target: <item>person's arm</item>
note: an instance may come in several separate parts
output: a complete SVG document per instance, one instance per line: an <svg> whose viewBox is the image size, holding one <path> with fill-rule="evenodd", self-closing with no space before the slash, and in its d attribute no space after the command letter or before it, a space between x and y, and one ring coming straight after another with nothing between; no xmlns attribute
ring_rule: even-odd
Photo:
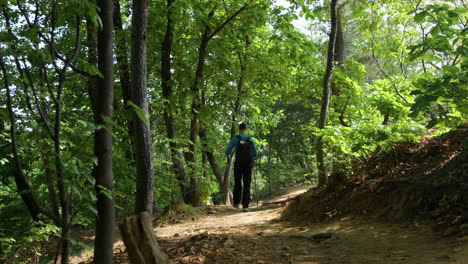
<svg viewBox="0 0 468 264"><path fill-rule="evenodd" d="M237 136L234 136L231 140L228 146L225 151L225 154L227 158L230 158L231 154L231 152L238 142L238 140Z"/></svg>
<svg viewBox="0 0 468 264"><path fill-rule="evenodd" d="M251 140L253 143L253 156L254 160L256 160L258 156L257 146L255 141L252 137Z"/></svg>

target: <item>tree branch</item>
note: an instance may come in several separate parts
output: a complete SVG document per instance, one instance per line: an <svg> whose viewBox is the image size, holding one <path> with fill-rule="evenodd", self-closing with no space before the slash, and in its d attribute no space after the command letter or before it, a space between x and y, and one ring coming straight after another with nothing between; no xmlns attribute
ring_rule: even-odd
<svg viewBox="0 0 468 264"><path fill-rule="evenodd" d="M401 95L401 94L398 89L398 87L391 77L387 74L381 66L377 59L375 55L375 47L374 42L375 44L374 35L374 31L372 31L372 43L371 47L372 51L372 57L375 63L381 72L392 84L394 88L397 95L406 103L408 103L407 99Z"/></svg>
<svg viewBox="0 0 468 264"><path fill-rule="evenodd" d="M248 2L238 10L224 21L222 24L217 27L214 31L208 38L209 41L211 39L216 35L229 23L234 19L242 12L247 9L251 1Z"/></svg>

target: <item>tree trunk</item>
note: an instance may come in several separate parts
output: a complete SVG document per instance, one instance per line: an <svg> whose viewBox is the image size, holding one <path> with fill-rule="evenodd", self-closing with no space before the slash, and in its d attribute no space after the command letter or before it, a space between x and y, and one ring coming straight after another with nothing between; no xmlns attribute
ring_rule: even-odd
<svg viewBox="0 0 468 264"><path fill-rule="evenodd" d="M148 110L147 81L146 77L147 71L147 42L148 0L133 0L132 30L131 65L132 102L137 106L149 117ZM154 190L154 166L152 140L150 125L149 120L141 120L134 110L133 119L133 123L135 130L134 140L135 144L136 162L136 169L137 173L136 180L136 190L135 213L146 211L151 215L153 210Z"/></svg>
<svg viewBox="0 0 468 264"><path fill-rule="evenodd" d="M334 57L335 46L337 26L337 7L337 0L332 0L330 8L331 12L331 30L329 40L327 62L326 69L323 81L323 87L322 102L320 116L318 124L318 128L322 130L326 126L328 115L329 106L331 93L330 88L330 81L332 73ZM318 172L318 186L321 187L326 185L326 165L324 159L324 155L323 136L317 136L316 145L316 153Z"/></svg>
<svg viewBox="0 0 468 264"><path fill-rule="evenodd" d="M208 44L210 39L209 35L211 31L211 27L207 24L202 35L198 57L198 61L194 81L192 85L191 90L195 96L193 99L191 107L191 111L192 119L191 117L189 140L190 140L189 151L185 153L187 164L189 167L189 174L190 184L189 188L190 196L190 204L195 205L199 205L200 201L200 193L198 189L198 184L196 176L196 145L198 133L198 114L202 105L198 97L200 94L200 86L202 82L206 55ZM213 17L215 11L211 11L207 18Z"/></svg>
<svg viewBox="0 0 468 264"><path fill-rule="evenodd" d="M30 185L23 170L21 161L19 156L16 138L16 121L15 114L13 110L12 99L9 80L8 75L4 61L3 53L0 57L0 65L2 72L6 93L7 109L9 113L10 124L10 128L11 146L14 160L15 164L15 169L14 178L18 191L34 221L38 221L42 219L42 215L46 215L52 219L54 219L54 221L59 227L60 223L58 217L54 217L52 213L48 212L40 205L38 201L34 195Z"/></svg>
<svg viewBox="0 0 468 264"><path fill-rule="evenodd" d="M115 50L118 68L119 77L121 90L124 103L124 107L125 111L131 114L131 109L128 103L131 99L131 86L129 65L128 56L128 48L125 31L124 32L121 15L120 0L113 0L114 5L113 18L114 22L115 38ZM125 154L126 158L131 161L132 164L134 164L136 157L135 158L134 147L135 145L134 140L135 130L131 117L126 122L129 136L128 141L131 147L126 149Z"/></svg>
<svg viewBox="0 0 468 264"><path fill-rule="evenodd" d="M237 95L236 100L234 106L234 110L231 117L231 138L236 136L237 126L238 124L237 120L240 113L241 105L241 101L243 97L245 90L245 75L247 68L247 51L250 45L250 41L247 35L246 37L245 44L245 50L244 54L238 54L239 61L240 67L240 74L237 87ZM230 198L232 196L230 190L230 180L232 171L233 161L233 154L228 161L225 172L223 182L222 188L223 194L223 203L227 205Z"/></svg>
<svg viewBox="0 0 468 264"><path fill-rule="evenodd" d="M342 27L340 11L337 8L336 15L336 37L334 51L334 56L333 60L340 69L343 69L344 65L344 36ZM337 96L339 96L341 89L340 87L337 87L336 82L332 82L331 85L332 95Z"/></svg>
<svg viewBox="0 0 468 264"><path fill-rule="evenodd" d="M196 145L198 130L198 114L201 108L200 97L200 88L203 78L203 73L208 44L211 39L215 36L229 23L242 12L247 9L249 3L247 3L229 17L214 30L212 31L209 23L206 24L202 35L195 78L191 88L192 92L195 96L192 103L192 116L190 126L190 132L189 141L190 139L189 151L185 153L186 160L190 169L190 184L191 204L198 205L200 201L200 195L197 184L198 185L195 172L196 166ZM208 21L214 16L214 9L208 15Z"/></svg>
<svg viewBox="0 0 468 264"><path fill-rule="evenodd" d="M344 38L342 25L341 20L340 9L337 8L336 13L336 36L333 61L337 64L335 65L342 70L344 69ZM343 174L345 175L342 169L342 165L338 157L333 159L332 167L332 172L328 181L328 186L335 186L341 184L344 180ZM348 97L342 109L338 118L342 126L350 127L346 123L344 119L345 113L350 97ZM331 85L332 95L339 96L342 89L336 85L336 82L332 82Z"/></svg>
<svg viewBox="0 0 468 264"><path fill-rule="evenodd" d="M268 157L268 166L267 170L268 178L268 186L269 194L271 194L271 170L272 152L272 142L273 134L271 128L270 131L270 135L268 141L268 150L269 148Z"/></svg>
<svg viewBox="0 0 468 264"><path fill-rule="evenodd" d="M98 65L103 78L99 80L99 84L96 96L97 105L95 120L96 124L104 126L108 129L101 128L95 132L95 154L97 158L97 165L94 169L93 174L96 180L97 206L96 232L94 254L94 263L99 264L108 264L112 263L113 255L113 242L115 210L114 205L114 194L112 164L112 136L111 134L112 126L102 118L112 119L113 109L113 47L113 22L112 18L113 6L112 0L97 0L103 27L98 36L98 56L99 60Z"/></svg>
<svg viewBox="0 0 468 264"><path fill-rule="evenodd" d="M179 150L179 145L174 141L176 137L176 132L172 110L173 96L171 81L172 76L171 71L171 55L173 39L172 12L172 5L176 0L167 0L167 22L166 31L162 46L161 68L162 88L162 92L164 99L164 118L167 135L169 139L169 144L172 162L172 168L176 176L185 203L190 203L190 198L188 190L188 180L182 161L182 154Z"/></svg>
<svg viewBox="0 0 468 264"><path fill-rule="evenodd" d="M151 218L147 212L143 212L136 215L125 218L119 226L128 254L131 264L167 264L171 263L167 255L160 248L153 230Z"/></svg>

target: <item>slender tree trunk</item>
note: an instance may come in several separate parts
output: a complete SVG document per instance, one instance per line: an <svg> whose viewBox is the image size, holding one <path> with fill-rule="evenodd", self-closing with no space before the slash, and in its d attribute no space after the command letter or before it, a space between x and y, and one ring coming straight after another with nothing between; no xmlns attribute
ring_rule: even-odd
<svg viewBox="0 0 468 264"><path fill-rule="evenodd" d="M114 5L113 18L114 22L115 40L115 52L117 61L120 85L122 91L122 95L124 103L124 107L125 111L131 114L131 109L128 103L131 99L131 90L130 71L128 49L127 41L125 32L123 28L121 15L120 0L113 0ZM135 158L134 147L135 143L134 142L135 129L131 118L126 120L129 137L128 136L128 141L131 147L126 150L125 153L126 158L134 164L136 157Z"/></svg>
<svg viewBox="0 0 468 264"><path fill-rule="evenodd" d="M198 189L198 182L196 176L196 145L198 133L198 114L201 108L200 98L194 97L191 107L192 119L191 117L189 140L190 140L189 151L185 153L186 158L189 169L189 175L190 185L189 189L190 195L190 204L197 205L200 203L200 193ZM194 95L200 95L200 87L202 83L204 66L208 43L210 39L209 35L211 31L211 27L207 24L202 35L201 42L199 50L197 67L194 81L191 88ZM208 16L210 19L214 14L214 10Z"/></svg>
<svg viewBox="0 0 468 264"><path fill-rule="evenodd" d="M268 185L269 195L271 192L271 177L272 179L271 172L271 168L272 154L273 150L272 145L273 147L272 139L273 141L273 134L271 129L268 141L269 150L268 155L268 174Z"/></svg>
<svg viewBox="0 0 468 264"><path fill-rule="evenodd" d="M199 131L199 135L202 142L203 149L203 153L209 163L212 170L215 175L216 179L221 187L222 187L223 180L223 176L222 172L217 163L214 154L209 148L207 141L206 128L203 126Z"/></svg>
<svg viewBox="0 0 468 264"><path fill-rule="evenodd" d="M334 51L334 56L333 60L340 69L344 69L344 36L342 26L340 11L341 10L337 9L336 14L336 37ZM341 88L337 86L336 82L332 82L331 85L332 95L337 96L339 96L340 92L341 92Z"/></svg>
<svg viewBox="0 0 468 264"><path fill-rule="evenodd" d="M15 114L13 110L12 99L10 88L10 84L6 67L4 61L4 57L1 53L0 60L0 65L3 77L4 82L4 86L6 90L7 102L7 108L9 113L11 146L14 160L15 164L15 170L14 177L17 188L18 191L34 221L38 221L42 219L42 215L46 215L55 221L57 225L60 225L60 222L57 217L54 217L52 213L46 211L38 202L24 173L18 151L16 135L16 121Z"/></svg>
<svg viewBox="0 0 468 264"><path fill-rule="evenodd" d="M245 91L245 75L247 68L247 61L248 57L247 55L247 51L250 45L250 41L247 35L245 41L245 50L244 54L238 54L239 61L240 67L240 74L237 87L237 95L236 100L234 106L234 110L231 117L231 138L236 136L237 127L238 123L238 117L240 113L241 105L241 101L244 95ZM232 196L230 192L230 180L232 171L233 161L233 154L228 161L224 175L222 191L223 191L223 203L228 205L229 198Z"/></svg>
<svg viewBox="0 0 468 264"><path fill-rule="evenodd" d="M191 90L195 97L192 103L192 116L190 124L190 132L189 141L190 139L189 151L185 153L186 160L190 169L190 184L191 204L198 205L200 201L200 195L195 171L196 167L196 144L198 132L198 114L201 108L200 97L200 90L203 79L203 73L208 44L211 39L215 36L229 23L242 12L247 9L249 2L244 5L230 16L213 31L209 23L206 24L202 36L199 51L198 61L194 81L192 85ZM214 9L208 15L208 21L214 16Z"/></svg>
<svg viewBox="0 0 468 264"><path fill-rule="evenodd" d="M340 9L337 8L336 13L336 36L333 61L335 62L337 67L343 71L344 67L344 38L342 25L341 20ZM343 166L338 157L333 159L332 168L332 172L329 179L328 186L337 185L343 182L343 176L345 172L341 171ZM344 105L338 118L340 122L343 126L350 126L345 122L344 117L347 105L349 101L350 97L348 97ZM341 91L341 88L337 86L336 82L332 82L331 87L332 95L339 96Z"/></svg>
<svg viewBox="0 0 468 264"><path fill-rule="evenodd" d="M172 162L172 168L176 176L185 203L190 203L190 198L188 188L189 183L187 177L182 161L182 153L179 152L179 145L174 141L176 138L176 132L172 110L173 96L171 81L172 76L171 71L171 55L173 39L172 12L172 6L175 0L167 0L167 22L166 31L162 46L161 68L162 88L162 93L165 100L164 103L164 116L166 131L169 140L169 144Z"/></svg>
<svg viewBox="0 0 468 264"><path fill-rule="evenodd" d="M112 137L111 132L112 128L111 124L106 123L103 118L105 117L111 120L113 112L113 96L114 92L113 87L113 22L112 18L113 6L112 0L97 0L103 27L99 33L98 38L98 54L99 60L98 64L100 72L103 74L103 78L99 80L99 84L96 96L97 105L95 120L96 124L108 127L105 129L101 128L95 132L95 154L98 161L93 173L96 180L97 204L96 235L95 240L94 259L94 263L99 264L111 264L113 257L113 240L115 211L113 198L114 194L112 163Z"/></svg>
<svg viewBox="0 0 468 264"><path fill-rule="evenodd" d="M147 37L148 5L148 0L133 0L132 30L131 65L132 101L146 114L148 114L148 109L147 82L146 76L147 72L147 45L146 41ZM150 124L149 120L141 120L135 112L133 115L133 123L135 127L135 133L134 138L135 146L137 175L136 180L136 191L135 214L146 210L151 216L153 211L154 189L154 166L152 140Z"/></svg>
<svg viewBox="0 0 468 264"><path fill-rule="evenodd" d="M323 81L323 86L322 103L319 121L318 124L318 128L322 129L326 126L328 115L329 106L331 93L330 88L330 81L332 73L334 57L335 46L337 26L337 0L332 0L330 8L331 12L331 30L329 40L328 51L327 64L325 73ZM318 168L318 186L321 187L326 185L326 165L324 159L324 155L323 136L318 136L316 142L316 156Z"/></svg>

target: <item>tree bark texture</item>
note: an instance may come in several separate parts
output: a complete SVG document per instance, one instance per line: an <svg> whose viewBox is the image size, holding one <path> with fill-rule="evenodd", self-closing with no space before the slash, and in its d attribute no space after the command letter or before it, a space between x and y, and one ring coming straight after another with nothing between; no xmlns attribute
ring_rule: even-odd
<svg viewBox="0 0 468 264"><path fill-rule="evenodd" d="M131 61L131 82L132 86L131 99L136 106L138 106L146 115L148 111L147 78L147 42L148 0L133 0L132 30ZM153 210L154 190L154 166L152 140L150 125L149 120L141 120L135 112L133 116L135 151L137 177L136 178L136 190L135 213L146 211L151 215Z"/></svg>
<svg viewBox="0 0 468 264"><path fill-rule="evenodd" d="M183 155L179 150L179 145L174 141L176 138L176 130L174 122L174 118L172 110L173 96L171 80L172 79L171 68L171 56L173 40L172 11L172 6L175 0L167 0L167 23L166 30L162 46L161 68L162 88L162 93L165 100L164 103L164 118L167 135L169 139L169 144L172 162L172 168L175 174L185 203L190 203L190 198L188 190L188 185L189 185L186 172L182 162Z"/></svg>
<svg viewBox="0 0 468 264"><path fill-rule="evenodd" d="M108 264L112 263L113 255L113 240L115 211L113 198L114 194L112 163L112 139L111 132L112 128L111 124L106 123L103 117L106 117L112 120L113 108L113 97L114 93L113 86L113 20L112 18L113 6L112 0L97 0L103 27L98 35L98 67L103 76L99 81L96 97L97 104L95 120L96 124L108 127L105 129L101 128L95 132L95 154L98 160L97 165L94 169L93 174L96 180L97 206L96 232L94 254L94 263L99 264Z"/></svg>
<svg viewBox="0 0 468 264"><path fill-rule="evenodd" d="M336 37L334 51L334 57L333 59L337 66L341 69L343 69L344 65L344 38L341 20L341 17L339 9L337 9L336 14ZM341 91L341 88L337 86L336 82L332 82L331 85L332 95L336 96L340 96L339 95Z"/></svg>
<svg viewBox="0 0 468 264"><path fill-rule="evenodd" d="M129 257L131 264L167 264L171 263L168 257L161 249L155 236L150 215L146 212L140 212L142 213L125 218L119 226L125 246L128 252Z"/></svg>
<svg viewBox="0 0 468 264"><path fill-rule="evenodd" d="M125 37L125 33L122 22L121 14L120 1L118 0L113 0L114 5L113 18L114 22L115 40L115 50L118 68L119 77L125 111L131 115L131 109L128 103L131 99L131 93L130 68L128 58L129 58L127 41ZM129 136L128 140L131 146L125 153L127 159L131 160L132 164L135 162L135 154L133 149L135 144L134 139L135 130L131 117L126 122L127 127Z"/></svg>
<svg viewBox="0 0 468 264"><path fill-rule="evenodd" d="M335 46L337 31L337 0L332 0L330 8L331 14L331 30L329 39L328 50L327 62L326 69L323 81L323 87L322 102L320 116L318 124L318 128L322 129L326 126L327 122L331 93L330 84L331 75L332 75L334 56ZM316 142L316 155L318 170L318 183L319 187L326 185L326 165L324 159L324 153L323 136L318 136Z"/></svg>

